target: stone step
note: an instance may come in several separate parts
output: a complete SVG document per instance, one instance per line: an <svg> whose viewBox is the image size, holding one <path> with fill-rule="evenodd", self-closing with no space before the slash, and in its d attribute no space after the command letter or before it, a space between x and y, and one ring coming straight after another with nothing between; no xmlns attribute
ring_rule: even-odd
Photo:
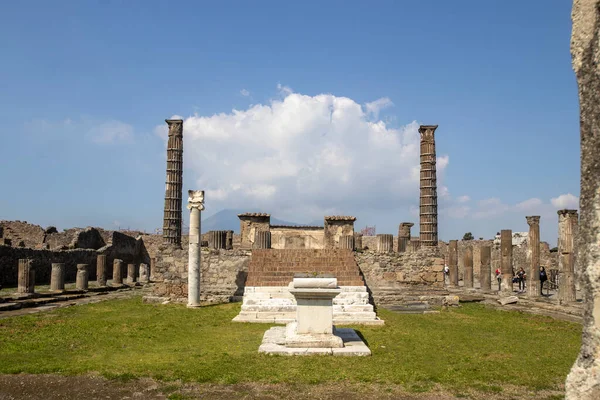
<svg viewBox="0 0 600 400"><path fill-rule="evenodd" d="M241 312L282 312L286 313L290 312L295 313L297 307L295 304L288 305L241 305Z"/></svg>
<svg viewBox="0 0 600 400"><path fill-rule="evenodd" d="M335 312L333 313L334 317L334 319L342 320L346 319L351 320L363 320L376 319L377 317L375 312L371 311L372 312Z"/></svg>
<svg viewBox="0 0 600 400"><path fill-rule="evenodd" d="M7 302L3 302L5 303L0 303L0 311L5 311L16 310L22 308L22 304L21 303Z"/></svg>
<svg viewBox="0 0 600 400"><path fill-rule="evenodd" d="M334 303L333 308L333 312L336 313L360 312L373 312L374 310L372 305L371 304L359 305L354 304L350 305L335 305Z"/></svg>

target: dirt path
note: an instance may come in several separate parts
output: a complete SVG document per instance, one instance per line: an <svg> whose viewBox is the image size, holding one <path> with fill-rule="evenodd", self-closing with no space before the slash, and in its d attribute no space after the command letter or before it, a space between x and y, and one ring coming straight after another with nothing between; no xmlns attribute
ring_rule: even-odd
<svg viewBox="0 0 600 400"><path fill-rule="evenodd" d="M332 400L336 399L353 400L396 400L447 400L460 398L493 400L508 399L555 399L562 398L562 391L529 392L521 387L506 387L502 393L461 393L457 396L449 393L437 390L426 393L408 393L399 385L336 383L314 385L260 384L254 383L227 385L197 384L183 384L179 382L159 382L146 378L127 381L109 380L94 375L78 376L65 376L49 374L30 375L26 374L17 375L0 375L0 400L48 400L83 399L87 400L124 399L164 400L169 399L242 399L246 400L313 399Z"/></svg>

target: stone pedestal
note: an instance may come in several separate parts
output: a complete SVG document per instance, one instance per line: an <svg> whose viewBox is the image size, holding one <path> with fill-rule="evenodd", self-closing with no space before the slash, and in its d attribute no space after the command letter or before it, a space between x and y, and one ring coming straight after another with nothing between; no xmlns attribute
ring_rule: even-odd
<svg viewBox="0 0 600 400"><path fill-rule="evenodd" d="M449 271L449 275L450 285L455 287L459 287L458 270L458 240L450 240L448 248Z"/></svg>
<svg viewBox="0 0 600 400"><path fill-rule="evenodd" d="M114 259L113 264L113 275L112 284L115 285L122 285L123 283L122 276L123 260L119 259Z"/></svg>
<svg viewBox="0 0 600 400"><path fill-rule="evenodd" d="M354 235L345 235L340 237L339 246L340 248L354 250L355 245L354 242Z"/></svg>
<svg viewBox="0 0 600 400"><path fill-rule="evenodd" d="M88 264L77 264L76 285L76 289L79 290L88 290L88 283L89 277Z"/></svg>
<svg viewBox="0 0 600 400"><path fill-rule="evenodd" d="M97 285L101 287L102 287L106 286L107 282L106 269L106 255L101 254L97 256L97 269L96 267Z"/></svg>
<svg viewBox="0 0 600 400"><path fill-rule="evenodd" d="M382 252L380 253L389 252L393 252L393 235L391 234L377 234L377 252Z"/></svg>
<svg viewBox="0 0 600 400"><path fill-rule="evenodd" d="M135 284L137 275L136 272L136 265L134 264L128 264L127 267L127 284Z"/></svg>
<svg viewBox="0 0 600 400"><path fill-rule="evenodd" d="M465 250L463 259L464 267L464 276L463 278L464 288L473 288L474 283L473 276L473 251L472 247L468 246Z"/></svg>
<svg viewBox="0 0 600 400"><path fill-rule="evenodd" d="M149 280L150 274L150 270L148 264L142 263L140 264L139 277L139 282L142 283L148 283L150 279Z"/></svg>
<svg viewBox="0 0 600 400"><path fill-rule="evenodd" d="M188 203L187 207L190 211L190 218L188 270L188 307L193 308L200 307L201 252L200 250L201 230L201 211L204 210L204 191L189 190L188 195ZM218 240L220 236L215 235L212 240ZM222 238L226 239L226 233ZM217 231L224 233L226 231Z"/></svg>
<svg viewBox="0 0 600 400"><path fill-rule="evenodd" d="M404 222L400 224L398 232L398 252L403 253L407 251L410 243L411 237L411 227L414 226L414 223Z"/></svg>
<svg viewBox="0 0 600 400"><path fill-rule="evenodd" d="M270 231L256 231L255 233L255 237L253 245L253 249L270 249L271 247L271 235Z"/></svg>
<svg viewBox="0 0 600 400"><path fill-rule="evenodd" d="M52 291L64 291L65 287L65 263L52 263L50 289Z"/></svg>
<svg viewBox="0 0 600 400"><path fill-rule="evenodd" d="M34 293L35 287L35 273L33 265L33 260L29 259L18 259L18 285L17 292L24 294L30 294Z"/></svg>
<svg viewBox="0 0 600 400"><path fill-rule="evenodd" d="M513 285L512 280L514 273L512 266L512 230L501 230L501 273L502 279L501 288L501 292L508 294L513 294Z"/></svg>
<svg viewBox="0 0 600 400"><path fill-rule="evenodd" d="M481 246L481 253L480 260L481 264L480 273L480 289L483 291L491 291L491 246L487 245Z"/></svg>
<svg viewBox="0 0 600 400"><path fill-rule="evenodd" d="M529 267L527 271L527 276L526 281L528 297L538 297L541 295L540 278L540 235L539 228L540 216L527 216L526 219L529 226L529 230L528 243L530 256L529 261Z"/></svg>

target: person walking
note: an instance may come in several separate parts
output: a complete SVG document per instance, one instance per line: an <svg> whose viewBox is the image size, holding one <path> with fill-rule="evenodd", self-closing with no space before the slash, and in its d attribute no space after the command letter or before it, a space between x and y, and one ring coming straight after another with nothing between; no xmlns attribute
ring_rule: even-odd
<svg viewBox="0 0 600 400"><path fill-rule="evenodd" d="M545 267L541 266L540 267L540 294L543 295L543 290L544 282L548 279L547 274L545 270Z"/></svg>
<svg viewBox="0 0 600 400"><path fill-rule="evenodd" d="M498 289L500 292L501 288L501 283L502 279L501 276L501 272L500 268L497 268L495 272L496 277L498 284Z"/></svg>
<svg viewBox="0 0 600 400"><path fill-rule="evenodd" d="M517 273L517 275L516 275L519 286L519 292L521 292L525 290L525 281L526 275L524 269L521 267Z"/></svg>

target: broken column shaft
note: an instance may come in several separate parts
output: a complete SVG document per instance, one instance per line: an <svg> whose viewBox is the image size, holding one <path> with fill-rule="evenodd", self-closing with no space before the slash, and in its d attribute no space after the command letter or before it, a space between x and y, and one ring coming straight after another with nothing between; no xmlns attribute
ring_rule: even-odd
<svg viewBox="0 0 600 400"><path fill-rule="evenodd" d="M406 252L409 246L411 238L411 227L414 226L414 223L404 222L399 225L398 238L398 253L402 253Z"/></svg>
<svg viewBox="0 0 600 400"><path fill-rule="evenodd" d="M123 281L122 280L122 272L123 260L119 259L114 259L113 264L113 277L112 284L115 285L122 285Z"/></svg>
<svg viewBox="0 0 600 400"><path fill-rule="evenodd" d="M97 285L101 287L106 285L107 281L106 272L106 255L100 254L97 256L96 273L97 281Z"/></svg>
<svg viewBox="0 0 600 400"><path fill-rule="evenodd" d="M458 274L458 240L450 240L448 248L449 256L448 254L449 274L450 286L458 287L458 281L459 283Z"/></svg>
<svg viewBox="0 0 600 400"><path fill-rule="evenodd" d="M354 240L354 235L344 235L340 237L339 246L339 248L343 249L347 249L354 250L354 245L355 247Z"/></svg>
<svg viewBox="0 0 600 400"><path fill-rule="evenodd" d="M130 284L134 284L136 281L136 265L132 263L131 263L127 265L127 283Z"/></svg>
<svg viewBox="0 0 600 400"><path fill-rule="evenodd" d="M577 228L578 218L577 210L568 210L566 209L557 211L559 218L559 239L558 243L559 265L559 278L558 297L561 302L576 302L575 271L574 234Z"/></svg>
<svg viewBox="0 0 600 400"><path fill-rule="evenodd" d="M35 273L33 265L33 260L29 259L18 259L18 286L17 293L29 294L34 293L35 285Z"/></svg>
<svg viewBox="0 0 600 400"><path fill-rule="evenodd" d="M88 264L77 264L76 285L76 289L79 290L87 290L88 288L89 274L88 268Z"/></svg>
<svg viewBox="0 0 600 400"><path fill-rule="evenodd" d="M491 291L491 245L483 245L480 250L480 261L481 265L480 270L480 290L485 291Z"/></svg>
<svg viewBox="0 0 600 400"><path fill-rule="evenodd" d="M429 247L438 245L438 227L437 188L436 165L435 132L437 125L421 125L419 129L420 137L420 241L422 246Z"/></svg>
<svg viewBox="0 0 600 400"><path fill-rule="evenodd" d="M183 120L176 119L172 120L169 119L164 121L169 125L167 152L166 184L164 209L163 230L163 239L165 243L181 246L182 216L182 191L183 169Z"/></svg>
<svg viewBox="0 0 600 400"><path fill-rule="evenodd" d="M270 249L271 247L271 235L270 231L256 231L253 245L253 249Z"/></svg>
<svg viewBox="0 0 600 400"><path fill-rule="evenodd" d="M377 252L392 252L393 250L393 235L391 234L377 234Z"/></svg>
<svg viewBox="0 0 600 400"><path fill-rule="evenodd" d="M51 272L50 291L63 291L65 288L65 263L51 263Z"/></svg>
<svg viewBox="0 0 600 400"><path fill-rule="evenodd" d="M530 257L529 267L527 271L527 276L526 280L527 288L527 293L529 297L537 297L541 295L540 278L540 228L539 224L540 220L540 216L526 216L526 220L529 226L529 233L528 237Z"/></svg>
<svg viewBox="0 0 600 400"><path fill-rule="evenodd" d="M501 292L513 294L513 285L512 281L514 274L512 266L512 230L501 230L501 273L502 277Z"/></svg>
<svg viewBox="0 0 600 400"><path fill-rule="evenodd" d="M464 270L463 280L464 288L473 288L473 250L471 246L466 246L463 256Z"/></svg>

